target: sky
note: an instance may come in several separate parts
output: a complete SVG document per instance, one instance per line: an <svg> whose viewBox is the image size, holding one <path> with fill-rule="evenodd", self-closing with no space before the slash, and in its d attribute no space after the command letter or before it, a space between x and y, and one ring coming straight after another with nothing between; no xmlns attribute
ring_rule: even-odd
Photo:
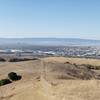
<svg viewBox="0 0 100 100"><path fill-rule="evenodd" d="M47 37L66 38L79 38L92 39L96 39L100 40L100 0L0 0L0 37L13 38L39 37Z"/></svg>

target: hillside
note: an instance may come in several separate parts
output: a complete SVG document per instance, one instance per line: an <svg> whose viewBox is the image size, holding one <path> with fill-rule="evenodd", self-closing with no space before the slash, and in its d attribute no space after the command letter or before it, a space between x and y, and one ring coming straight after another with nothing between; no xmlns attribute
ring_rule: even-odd
<svg viewBox="0 0 100 100"><path fill-rule="evenodd" d="M13 63L11 62L5 62L0 64L0 79L7 77L7 74L12 71L16 72L23 77L22 78L21 80L20 80L7 85L1 86L0 89L0 100L99 100L100 96L100 84L99 86L100 81L98 80L100 71L99 70L89 69L81 64L88 64L95 65L99 67L100 66L100 62L99 60L89 59L72 58L56 57L50 57L48 58L43 58L39 60L35 60L20 62Z"/></svg>

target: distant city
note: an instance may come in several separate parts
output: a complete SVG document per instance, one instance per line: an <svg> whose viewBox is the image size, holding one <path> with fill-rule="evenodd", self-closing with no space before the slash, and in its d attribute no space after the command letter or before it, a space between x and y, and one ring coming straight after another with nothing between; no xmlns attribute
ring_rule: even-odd
<svg viewBox="0 0 100 100"><path fill-rule="evenodd" d="M98 40L93 40L77 39L72 39L68 38L70 39L65 38L67 39L57 38L36 38L16 39L18 38L14 39L10 39L2 38L0 40L0 55L3 56L7 55L14 56L22 57L26 56L37 57L42 57L53 56L57 56L74 57L80 57L91 58L95 58L99 59L100 57L100 41Z"/></svg>
<svg viewBox="0 0 100 100"><path fill-rule="evenodd" d="M100 48L98 47L93 47L83 46L85 47L77 46L55 46L57 47L51 46L43 46L39 47L37 46L33 46L33 48L29 49L10 49L0 50L0 54L4 54L8 55L6 54L10 55L14 55L19 57L20 55L20 57L23 56L21 57L26 56L40 57L51 56L58 56L73 57L81 57L94 58L98 58L99 60L100 56Z"/></svg>

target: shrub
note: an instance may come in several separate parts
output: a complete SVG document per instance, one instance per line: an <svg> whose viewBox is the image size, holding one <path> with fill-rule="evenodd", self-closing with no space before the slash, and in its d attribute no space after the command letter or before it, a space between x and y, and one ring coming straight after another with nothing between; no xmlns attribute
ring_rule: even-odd
<svg viewBox="0 0 100 100"><path fill-rule="evenodd" d="M9 59L9 62L18 62L25 61L34 60L38 60L38 58L13 58Z"/></svg>
<svg viewBox="0 0 100 100"><path fill-rule="evenodd" d="M16 81L21 79L21 76L16 74L15 72L12 72L8 74L9 79L13 81Z"/></svg>
<svg viewBox="0 0 100 100"><path fill-rule="evenodd" d="M5 59L0 57L0 61L3 62L7 61Z"/></svg>
<svg viewBox="0 0 100 100"><path fill-rule="evenodd" d="M0 80L0 86L1 86L12 83L9 79L4 79Z"/></svg>
<svg viewBox="0 0 100 100"><path fill-rule="evenodd" d="M87 64L86 66L85 64L86 67L90 69L94 69L94 66L92 65Z"/></svg>
<svg viewBox="0 0 100 100"><path fill-rule="evenodd" d="M99 70L100 70L100 66L96 66L88 64L84 64L82 65L88 68L88 69Z"/></svg>
<svg viewBox="0 0 100 100"><path fill-rule="evenodd" d="M17 62L22 61L22 59L14 58L12 58L8 61L11 62Z"/></svg>

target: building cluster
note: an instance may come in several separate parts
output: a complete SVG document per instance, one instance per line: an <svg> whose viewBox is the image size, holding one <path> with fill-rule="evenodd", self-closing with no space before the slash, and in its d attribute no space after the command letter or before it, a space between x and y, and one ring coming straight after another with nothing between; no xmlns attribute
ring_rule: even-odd
<svg viewBox="0 0 100 100"><path fill-rule="evenodd" d="M72 47L68 46L64 47L65 46L59 46L55 47L45 46L47 47L35 48L34 50L34 46L32 49L23 49L25 50L21 49L20 50L18 49L12 49L0 50L0 53L10 54L14 54L18 56L28 55L26 56L30 55L31 56L62 56L77 57L89 57L93 58L91 57L96 58L100 58L100 48L98 47L87 47L83 46L85 47L81 46L83 47L79 46L70 46Z"/></svg>

